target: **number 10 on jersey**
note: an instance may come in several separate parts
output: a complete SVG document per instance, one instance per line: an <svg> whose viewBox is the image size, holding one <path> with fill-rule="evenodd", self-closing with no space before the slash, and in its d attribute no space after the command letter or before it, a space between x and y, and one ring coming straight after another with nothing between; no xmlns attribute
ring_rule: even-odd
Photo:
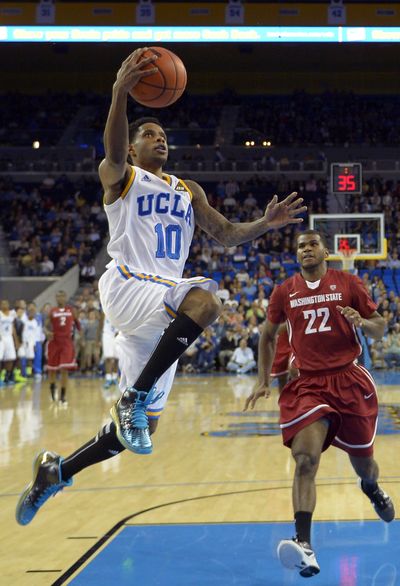
<svg viewBox="0 0 400 586"><path fill-rule="evenodd" d="M181 251L182 227L176 224L170 224L165 227L160 223L157 223L154 228L157 236L157 241L156 258L164 258L166 257L175 260L179 259Z"/></svg>

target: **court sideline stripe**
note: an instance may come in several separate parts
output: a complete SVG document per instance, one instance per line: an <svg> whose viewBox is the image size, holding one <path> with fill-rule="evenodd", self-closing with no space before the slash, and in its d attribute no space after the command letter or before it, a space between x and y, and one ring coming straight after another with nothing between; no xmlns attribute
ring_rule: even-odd
<svg viewBox="0 0 400 586"><path fill-rule="evenodd" d="M132 519L146 513L169 506L212 498L269 491L274 490L286 490L291 487L284 486L280 487L271 487L240 491L233 491L225 493L219 493L211 495L206 495L173 501L157 505L144 509L126 517L121 520L108 531L91 547L61 576L57 580L50 585L53 586L61 586L81 568L96 552L100 548L126 523ZM335 486L354 485L353 481L336 484ZM332 486L331 482L324 484L317 484L317 487L326 486Z"/></svg>

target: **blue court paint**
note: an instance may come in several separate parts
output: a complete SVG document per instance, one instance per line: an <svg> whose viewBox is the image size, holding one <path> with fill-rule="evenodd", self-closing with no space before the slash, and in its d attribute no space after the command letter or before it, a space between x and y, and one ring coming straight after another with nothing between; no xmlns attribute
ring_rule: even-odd
<svg viewBox="0 0 400 586"><path fill-rule="evenodd" d="M282 568L276 556L276 547L280 539L291 538L294 525L285 523L230 524L135 525L125 527L83 570L70 584L74 586L232 586L288 586L306 583L297 573ZM315 522L313 532L313 542L321 570L320 574L312 578L312 586L398 586L400 582L400 525L395 522L389 525L379 521L352 522L339 521L335 522Z"/></svg>
<svg viewBox="0 0 400 586"><path fill-rule="evenodd" d="M237 422L227 422L225 428L203 432L202 435L216 437L241 437L264 436L280 435L281 431L278 423L279 417L279 411L248 411L244 412L231 412L224 414L232 418L237 418ZM400 404L380 404L379 409L377 435L400 434ZM258 418L258 421L248 421L249 418Z"/></svg>

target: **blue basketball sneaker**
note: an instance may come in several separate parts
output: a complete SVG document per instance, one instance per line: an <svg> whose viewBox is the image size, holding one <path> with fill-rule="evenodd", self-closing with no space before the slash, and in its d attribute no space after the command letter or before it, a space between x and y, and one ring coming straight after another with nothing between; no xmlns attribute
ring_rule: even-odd
<svg viewBox="0 0 400 586"><path fill-rule="evenodd" d="M72 478L66 481L62 480L61 475L61 465L62 459L58 454L43 449L35 459L33 465L34 477L22 494L18 502L16 509L16 520L21 525L26 525L30 523L38 511L49 498L57 493L65 487L72 485Z"/></svg>
<svg viewBox="0 0 400 586"><path fill-rule="evenodd" d="M125 448L137 454L152 454L152 443L150 434L148 417L146 413L147 408L151 403L155 403L163 394L162 392L155 396L155 388L148 392L134 390L134 387L128 387L124 392L118 402L114 404L110 412L113 420L116 426L116 431L118 439Z"/></svg>

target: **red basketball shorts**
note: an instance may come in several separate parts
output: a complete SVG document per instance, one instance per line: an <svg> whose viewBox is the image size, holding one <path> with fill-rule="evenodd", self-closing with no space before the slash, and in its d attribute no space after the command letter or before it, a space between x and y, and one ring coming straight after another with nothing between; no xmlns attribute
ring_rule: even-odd
<svg viewBox="0 0 400 586"><path fill-rule="evenodd" d="M72 339L66 338L67 339L60 338L49 340L47 347L47 370L74 370L77 366L74 347Z"/></svg>
<svg viewBox="0 0 400 586"><path fill-rule="evenodd" d="M360 365L353 364L343 370L325 375L306 376L303 374L286 384L279 398L280 414L280 425L282 432L284 445L290 447L294 437L298 432L320 418L326 418L329 422L328 434L323 449L324 451L332 444L342 449L352 456L366 457L373 455L373 445L377 426L378 406L376 388L372 377L368 371Z"/></svg>
<svg viewBox="0 0 400 586"><path fill-rule="evenodd" d="M271 376L276 377L285 374L289 372L290 365L290 361L292 356L292 352L290 346L282 348L277 347L272 367L271 372Z"/></svg>

